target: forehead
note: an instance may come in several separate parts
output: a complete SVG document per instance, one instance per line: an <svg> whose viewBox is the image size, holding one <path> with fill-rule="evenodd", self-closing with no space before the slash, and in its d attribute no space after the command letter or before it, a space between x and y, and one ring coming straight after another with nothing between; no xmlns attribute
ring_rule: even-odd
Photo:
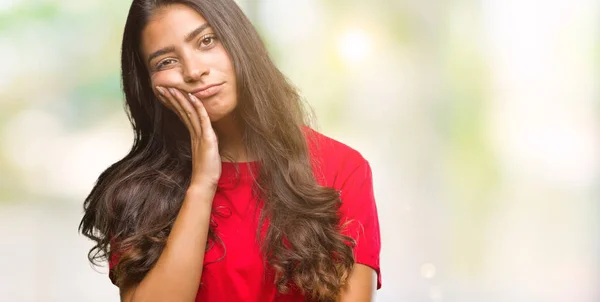
<svg viewBox="0 0 600 302"><path fill-rule="evenodd" d="M169 46L175 46L178 44L184 43L185 35L207 22L202 15L195 10L187 6L180 4L171 4L155 9L147 24L141 34L141 46L142 54L145 58L152 52L161 48Z"/></svg>

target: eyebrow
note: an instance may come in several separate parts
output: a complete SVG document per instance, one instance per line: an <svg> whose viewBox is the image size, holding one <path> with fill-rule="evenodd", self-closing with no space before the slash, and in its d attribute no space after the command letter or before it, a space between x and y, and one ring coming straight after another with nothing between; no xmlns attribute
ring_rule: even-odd
<svg viewBox="0 0 600 302"><path fill-rule="evenodd" d="M200 26L189 33L185 35L184 40L187 43L191 42L193 39L208 28L209 28L209 23L205 23ZM154 58L158 57L167 53L174 52L175 48L173 46L169 46L158 50L150 54L147 60L148 65L150 65L150 63Z"/></svg>

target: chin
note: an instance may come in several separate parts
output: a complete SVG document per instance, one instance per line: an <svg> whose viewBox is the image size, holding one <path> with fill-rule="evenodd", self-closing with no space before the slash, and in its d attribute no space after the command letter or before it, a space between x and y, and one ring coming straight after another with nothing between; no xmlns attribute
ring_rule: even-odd
<svg viewBox="0 0 600 302"><path fill-rule="evenodd" d="M230 115L229 113L221 112L213 112L207 111L210 121L213 123L223 120L224 120Z"/></svg>
<svg viewBox="0 0 600 302"><path fill-rule="evenodd" d="M228 104L218 103L226 100L221 99L217 99L204 103L203 103L210 119L212 123L228 118L233 113L235 106L232 106L232 104Z"/></svg>

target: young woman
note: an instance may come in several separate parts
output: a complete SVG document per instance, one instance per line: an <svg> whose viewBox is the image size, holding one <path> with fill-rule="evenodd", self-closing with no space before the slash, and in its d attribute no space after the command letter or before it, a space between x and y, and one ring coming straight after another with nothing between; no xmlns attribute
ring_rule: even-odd
<svg viewBox="0 0 600 302"><path fill-rule="evenodd" d="M256 31L233 0L134 0L127 19L122 44L122 81L129 117L135 133L135 140L129 154L102 173L84 204L85 213L80 225L81 232L96 242L88 255L94 265L108 258L111 279L120 289L122 301L372 301L375 290L381 286L379 271L380 233L369 164L358 152L309 128L300 97L270 59Z"/></svg>

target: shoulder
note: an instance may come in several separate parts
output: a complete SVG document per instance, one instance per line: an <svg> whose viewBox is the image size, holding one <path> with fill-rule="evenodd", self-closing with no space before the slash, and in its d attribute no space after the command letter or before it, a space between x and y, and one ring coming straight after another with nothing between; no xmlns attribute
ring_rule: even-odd
<svg viewBox="0 0 600 302"><path fill-rule="evenodd" d="M342 142L320 133L313 129L306 127L304 130L310 152L313 169L318 179L322 184L327 186L338 187L340 182L357 170L361 168L369 165L367 161L360 152Z"/></svg>
<svg viewBox="0 0 600 302"><path fill-rule="evenodd" d="M316 131L316 130L306 127L304 131L313 161L320 161L320 165L333 165L344 166L342 168L351 168L352 166L356 167L367 162L366 160L360 152L349 146L337 140Z"/></svg>

